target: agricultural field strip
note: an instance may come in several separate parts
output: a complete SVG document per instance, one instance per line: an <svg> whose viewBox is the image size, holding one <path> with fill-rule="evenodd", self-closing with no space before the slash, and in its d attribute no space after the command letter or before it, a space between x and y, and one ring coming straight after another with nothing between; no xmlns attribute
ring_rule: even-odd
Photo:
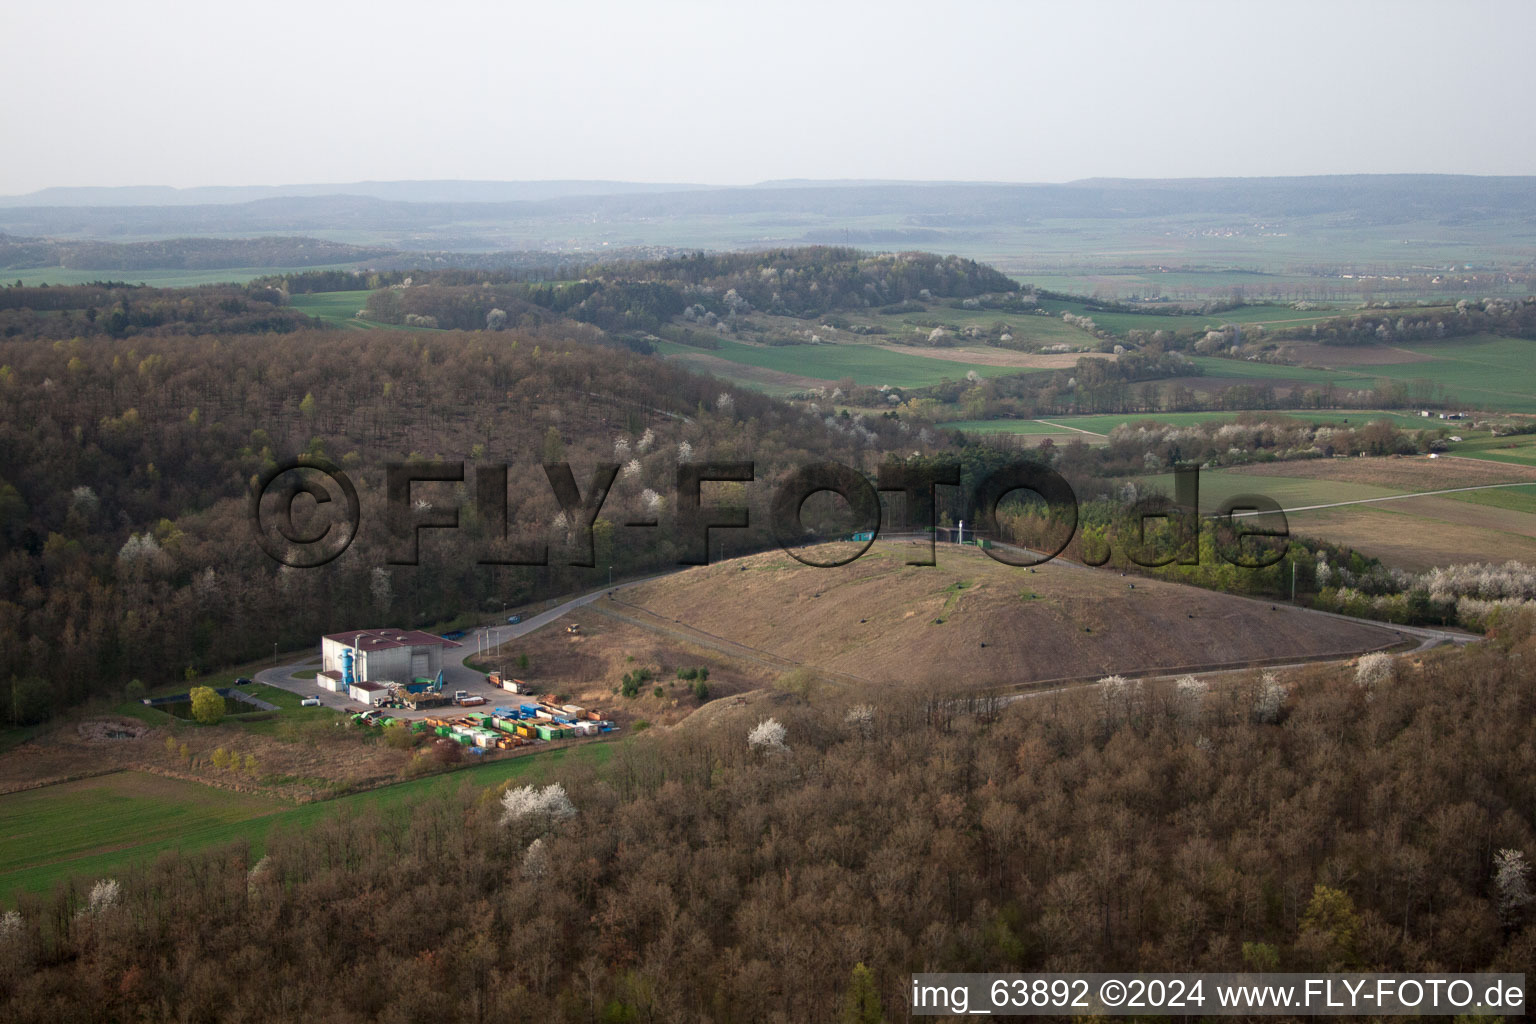
<svg viewBox="0 0 1536 1024"><path fill-rule="evenodd" d="M1057 422L1048 420L1041 419L1034 421L1043 424L1097 437L1107 437L1107 435L1081 428L1071 426Z"/></svg>
<svg viewBox="0 0 1536 1024"><path fill-rule="evenodd" d="M62 815L76 816L83 808L66 796L61 808L15 809L14 797L50 798L61 793L53 785L0 798L0 818L6 825L0 840L0 901L7 902L17 890L41 891L73 875L95 877L116 872L170 850L186 851L242 840L251 842L254 856L259 854L267 836L274 827L309 827L331 813L375 804L386 807L429 796L462 784L491 785L532 774L537 778L566 759L604 761L613 754L608 740L592 740L577 746L541 751L296 806L286 805L236 817L215 816L213 820L178 821L193 806L204 806L210 799L243 798L208 786L208 792L160 811L146 836L142 814L119 816L91 826L87 835L75 827L62 837L61 848L51 850L34 842L39 835L52 835L51 827ZM166 780L152 774L147 785L157 786ZM193 790L206 788L198 783L187 783Z"/></svg>
<svg viewBox="0 0 1536 1024"><path fill-rule="evenodd" d="M831 382L850 375L860 385L871 386L920 387L959 377L972 370L985 377L1048 371L1036 368L989 365L938 359L906 353L892 346L857 344L762 346L723 341L718 349L699 349L664 341L656 346L667 356L710 357L745 366Z"/></svg>
<svg viewBox="0 0 1536 1024"><path fill-rule="evenodd" d="M1303 512L1352 505L1373 503L1467 492L1533 486L1530 481L1509 483L1489 484L1390 495L1287 508L1279 510L1285 513ZM1239 518L1269 514L1261 511L1233 512L1233 518Z"/></svg>

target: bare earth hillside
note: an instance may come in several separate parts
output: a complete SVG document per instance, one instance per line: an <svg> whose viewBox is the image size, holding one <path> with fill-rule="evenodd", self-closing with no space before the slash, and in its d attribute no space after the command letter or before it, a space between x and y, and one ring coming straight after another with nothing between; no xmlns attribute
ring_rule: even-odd
<svg viewBox="0 0 1536 1024"><path fill-rule="evenodd" d="M1056 561L1030 571L1003 565L974 550L940 546L937 567L906 567L914 547L880 543L851 565L827 569L804 566L782 553L758 555L692 570L621 592L612 604L642 611L653 620L723 638L786 660L869 681L958 680L982 687L1083 678L1117 672L1133 674L1342 655L1391 645L1401 639L1392 629L1353 623L1288 607Z"/></svg>

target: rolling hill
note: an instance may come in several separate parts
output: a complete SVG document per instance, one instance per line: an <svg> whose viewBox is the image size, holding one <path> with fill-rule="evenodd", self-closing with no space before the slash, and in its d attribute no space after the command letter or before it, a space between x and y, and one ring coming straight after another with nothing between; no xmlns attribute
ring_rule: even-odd
<svg viewBox="0 0 1536 1024"><path fill-rule="evenodd" d="M674 623L838 675L877 682L967 679L982 688L1127 673L1136 674L1340 656L1387 646L1401 638L1389 627L1367 626L1279 605L1057 561L1030 570L1003 565L974 550L940 546L935 567L904 566L916 547L882 541L854 563L835 569L806 567L779 551L686 571L627 591L614 603L647 613L659 629Z"/></svg>

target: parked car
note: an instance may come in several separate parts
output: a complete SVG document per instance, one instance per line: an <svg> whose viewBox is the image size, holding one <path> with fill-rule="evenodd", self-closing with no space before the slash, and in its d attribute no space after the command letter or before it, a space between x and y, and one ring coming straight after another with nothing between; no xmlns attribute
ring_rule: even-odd
<svg viewBox="0 0 1536 1024"><path fill-rule="evenodd" d="M252 685L253 681L251 678L245 677L240 677L235 680L234 685L239 686Z"/></svg>
<svg viewBox="0 0 1536 1024"><path fill-rule="evenodd" d="M522 616L519 614L515 614L508 617L507 622L509 624L520 624L522 621Z"/></svg>
<svg viewBox="0 0 1536 1024"><path fill-rule="evenodd" d="M318 696L310 696L301 700L301 706L311 707L312 706L320 706L322 702Z"/></svg>

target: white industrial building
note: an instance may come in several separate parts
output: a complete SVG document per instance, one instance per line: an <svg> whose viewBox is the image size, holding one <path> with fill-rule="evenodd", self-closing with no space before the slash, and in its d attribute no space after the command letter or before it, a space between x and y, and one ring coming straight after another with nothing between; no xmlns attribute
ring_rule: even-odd
<svg viewBox="0 0 1536 1024"><path fill-rule="evenodd" d="M389 690L385 685L371 682L354 682L349 689L350 696L355 700L371 707L389 696Z"/></svg>
<svg viewBox="0 0 1536 1024"><path fill-rule="evenodd" d="M418 630L383 628L333 634L322 637L322 669L317 680L320 685L339 693L349 693L353 684L364 683L405 685L422 678L435 680L442 669L442 655L444 648L461 646L440 636Z"/></svg>

